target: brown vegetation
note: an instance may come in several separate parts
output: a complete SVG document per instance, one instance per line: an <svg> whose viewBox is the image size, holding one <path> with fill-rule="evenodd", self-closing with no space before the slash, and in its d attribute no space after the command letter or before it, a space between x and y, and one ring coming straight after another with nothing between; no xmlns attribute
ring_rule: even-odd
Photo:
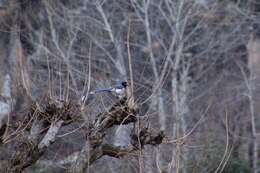
<svg viewBox="0 0 260 173"><path fill-rule="evenodd" d="M27 0L0 0L0 147L0 172L96 172L181 172L185 173L192 172L259 172L259 130L260 125L259 104L259 35L259 5L256 1L232 0L213 1L209 0L159 0L93 1L81 0L77 1ZM108 87L120 81L129 81L125 97L118 98L108 92L92 94L92 90Z"/></svg>

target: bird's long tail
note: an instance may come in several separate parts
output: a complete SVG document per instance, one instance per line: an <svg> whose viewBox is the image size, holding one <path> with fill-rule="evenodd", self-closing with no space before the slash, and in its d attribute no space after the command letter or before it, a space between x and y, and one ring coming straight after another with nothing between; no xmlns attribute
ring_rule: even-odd
<svg viewBox="0 0 260 173"><path fill-rule="evenodd" d="M90 94L93 94L105 92L111 92L113 90L110 88L106 89L102 89L91 91Z"/></svg>

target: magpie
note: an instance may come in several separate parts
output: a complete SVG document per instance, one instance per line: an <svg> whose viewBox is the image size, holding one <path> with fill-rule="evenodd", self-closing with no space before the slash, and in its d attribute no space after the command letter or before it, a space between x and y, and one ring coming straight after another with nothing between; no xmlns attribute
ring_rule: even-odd
<svg viewBox="0 0 260 173"><path fill-rule="evenodd" d="M90 94L95 94L102 93L106 92L114 94L115 96L121 99L122 98L126 95L126 87L128 86L127 82L123 81L123 82L120 83L122 84L116 85L112 87L101 89L95 90L90 92ZM82 99L83 101L85 98L85 96L83 96Z"/></svg>

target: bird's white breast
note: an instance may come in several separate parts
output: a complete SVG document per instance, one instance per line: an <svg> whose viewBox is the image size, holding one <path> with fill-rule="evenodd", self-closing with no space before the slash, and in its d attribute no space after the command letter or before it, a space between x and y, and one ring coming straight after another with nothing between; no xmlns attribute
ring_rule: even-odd
<svg viewBox="0 0 260 173"><path fill-rule="evenodd" d="M118 94L123 94L124 93L124 89L115 89L115 93Z"/></svg>

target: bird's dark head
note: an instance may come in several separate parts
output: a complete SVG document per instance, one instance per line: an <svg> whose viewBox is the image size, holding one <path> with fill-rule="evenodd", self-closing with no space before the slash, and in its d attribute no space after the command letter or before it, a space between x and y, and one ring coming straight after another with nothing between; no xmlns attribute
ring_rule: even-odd
<svg viewBox="0 0 260 173"><path fill-rule="evenodd" d="M121 83L123 87L127 87L128 85L129 84L125 81L124 81Z"/></svg>

